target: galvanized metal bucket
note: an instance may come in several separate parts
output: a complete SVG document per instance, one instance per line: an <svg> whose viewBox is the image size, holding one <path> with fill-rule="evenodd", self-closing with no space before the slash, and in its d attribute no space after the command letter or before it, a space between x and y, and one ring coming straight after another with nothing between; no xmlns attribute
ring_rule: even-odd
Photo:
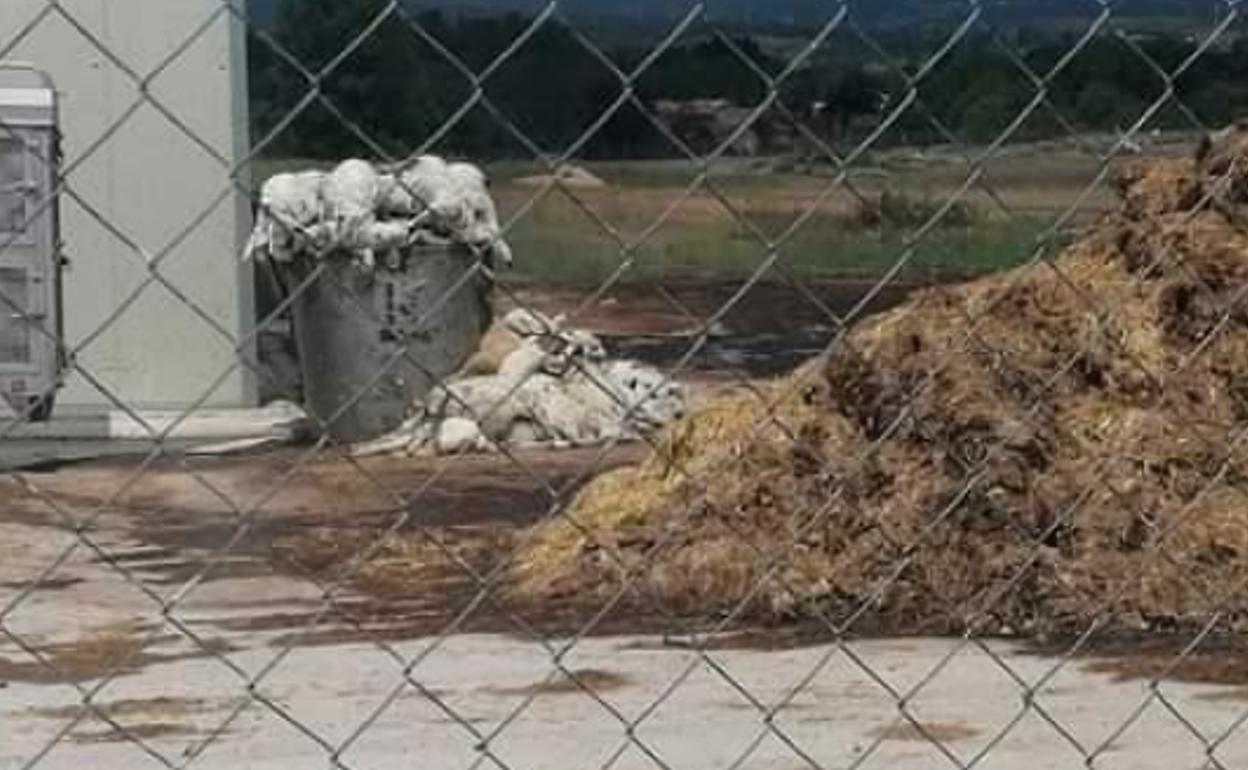
<svg viewBox="0 0 1248 770"><path fill-rule="evenodd" d="M365 271L347 259L330 258L323 273L297 297L293 307L306 410L329 426L329 435L337 441L354 443L379 437L401 425L412 402L427 395L438 381L457 372L476 350L491 321L488 279L480 274L468 276L476 260L470 253L450 247L432 249L425 246L406 254L401 270L378 265L374 271ZM316 265L303 262L287 270L292 288L310 275Z"/></svg>

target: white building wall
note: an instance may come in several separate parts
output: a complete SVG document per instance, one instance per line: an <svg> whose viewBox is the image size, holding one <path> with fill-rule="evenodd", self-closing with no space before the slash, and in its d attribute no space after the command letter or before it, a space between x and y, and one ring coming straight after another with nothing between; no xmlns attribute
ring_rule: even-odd
<svg viewBox="0 0 1248 770"><path fill-rule="evenodd" d="M45 0L0 0L0 57L32 63L52 74L61 98L64 161L70 193L62 195L62 230L68 259L64 291L66 335L70 348L83 346L76 359L109 393L135 408L177 408L201 401L213 407L251 406L255 398L254 376L237 362L234 345L253 326L254 300L251 274L235 258L250 223L247 197L231 185L228 168L246 153L247 135L244 28L237 18L224 10L225 0L60 0L71 21L54 11L38 20ZM109 398L84 376L71 373L58 403L69 407L109 405ZM168 250L159 272L209 318L201 318L171 290L150 279L146 263ZM141 80L150 77L149 92L202 146L152 104L142 102L140 86L125 72L126 67Z"/></svg>

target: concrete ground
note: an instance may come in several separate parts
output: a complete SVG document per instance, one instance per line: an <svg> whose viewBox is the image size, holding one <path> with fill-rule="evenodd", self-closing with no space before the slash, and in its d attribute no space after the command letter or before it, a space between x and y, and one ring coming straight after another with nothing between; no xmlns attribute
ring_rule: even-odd
<svg viewBox="0 0 1248 770"><path fill-rule="evenodd" d="M266 546L281 534L333 524L342 532L375 524L386 498L356 470L328 460L298 469L298 480L265 504L262 520L223 510L210 487L237 501L259 501L276 480L300 467L297 449L264 459L170 459L136 480L132 461L123 458L0 479L0 613L4 629L22 641L0 638L0 770L39 768L273 768L311 767L545 770L552 767L696 770L835 768L1070 768L1094 755L1096 768L1206 768L1208 745L1222 767L1248 767L1248 733L1234 729L1248 712L1242 657L1222 661L1191 681L1152 682L1139 674L1162 667L1173 653L1063 661L1010 642L963 645L956 640L898 639L801 646L771 645L766 634L715 645L703 654L643 633L541 640L506 618L477 623L490 606L439 596L367 597L346 588L335 594L336 607L354 607L352 624L324 609L323 588L280 567ZM431 521L451 510L473 520L510 516L539 502L525 477L484 461L454 467L439 483L444 495L416 511ZM431 477L408 461L380 460L361 469L381 486L418 487ZM586 458L535 458L535 468L549 480L564 476ZM204 563L227 544L246 525L240 545L207 574ZM66 527L98 514L86 539L75 538ZM556 650L565 669L578 673L579 686L555 671ZM467 620L441 634L462 610ZM88 695L98 714L79 707Z"/></svg>
<svg viewBox="0 0 1248 770"><path fill-rule="evenodd" d="M50 421L42 423L16 422L16 417L6 409L0 410L0 474L29 469L47 468L97 459L127 457L141 458L152 453L156 447L151 430L161 435L160 446L168 453L177 454L204 449L210 450L239 442L288 439L302 414L300 410L284 402L277 402L265 408L226 410L199 410L188 416L174 410L148 410L138 413L142 423L119 411L96 411L69 407L58 410Z"/></svg>
<svg viewBox="0 0 1248 770"><path fill-rule="evenodd" d="M140 456L152 451L151 443L135 442L59 439L24 440L12 439L4 442L0 449L0 472L18 471L26 469L52 467L58 465L108 457L129 456Z"/></svg>

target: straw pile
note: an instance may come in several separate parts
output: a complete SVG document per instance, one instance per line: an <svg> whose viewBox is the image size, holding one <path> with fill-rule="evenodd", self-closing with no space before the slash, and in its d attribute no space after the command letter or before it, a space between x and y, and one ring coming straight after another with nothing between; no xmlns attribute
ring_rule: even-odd
<svg viewBox="0 0 1248 770"><path fill-rule="evenodd" d="M855 618L855 630L1034 634L1079 629L1095 619L1123 629L1175 628L1200 623L1221 609L1228 627L1238 628L1248 603L1239 589L1248 578L1248 490L1240 432L1248 427L1248 302L1248 212L1248 123L1213 136L1192 159L1141 163L1117 180L1123 205L1049 264L1004 272L963 286L923 291L901 307L858 325L838 349L754 394L729 395L667 429L657 454L641 466L610 472L587 486L569 512L577 526L556 518L525 533L517 543L512 596L524 603L575 602L599 607L629 580L672 612L776 619L817 614L839 623Z"/></svg>

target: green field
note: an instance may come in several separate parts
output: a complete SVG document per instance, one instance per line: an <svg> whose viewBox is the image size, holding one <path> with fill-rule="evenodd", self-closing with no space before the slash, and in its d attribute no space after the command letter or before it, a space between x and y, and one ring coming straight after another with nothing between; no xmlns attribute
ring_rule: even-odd
<svg viewBox="0 0 1248 770"><path fill-rule="evenodd" d="M748 275L767 259L770 251L755 228L761 220L766 234L766 217L754 217L754 227L741 224L725 213L721 221L691 223L678 220L667 224L629 253L588 218L583 223L575 221L572 210L565 216L554 216L540 211L517 222L509 238L517 257L517 272L531 279L580 284L596 283L612 273L631 253L632 261L624 280L650 280L665 276L726 277ZM944 271L961 273L997 269L1023 261L1034 253L1038 236L1048 224L1035 218L990 222L969 227L938 228L907 249L907 231L896 227L866 228L827 217L813 217L775 250L782 265L797 274L828 277L882 274L905 256L910 273ZM624 240L635 244L640 238L640 228ZM774 238L782 231L779 226L769 233Z"/></svg>

